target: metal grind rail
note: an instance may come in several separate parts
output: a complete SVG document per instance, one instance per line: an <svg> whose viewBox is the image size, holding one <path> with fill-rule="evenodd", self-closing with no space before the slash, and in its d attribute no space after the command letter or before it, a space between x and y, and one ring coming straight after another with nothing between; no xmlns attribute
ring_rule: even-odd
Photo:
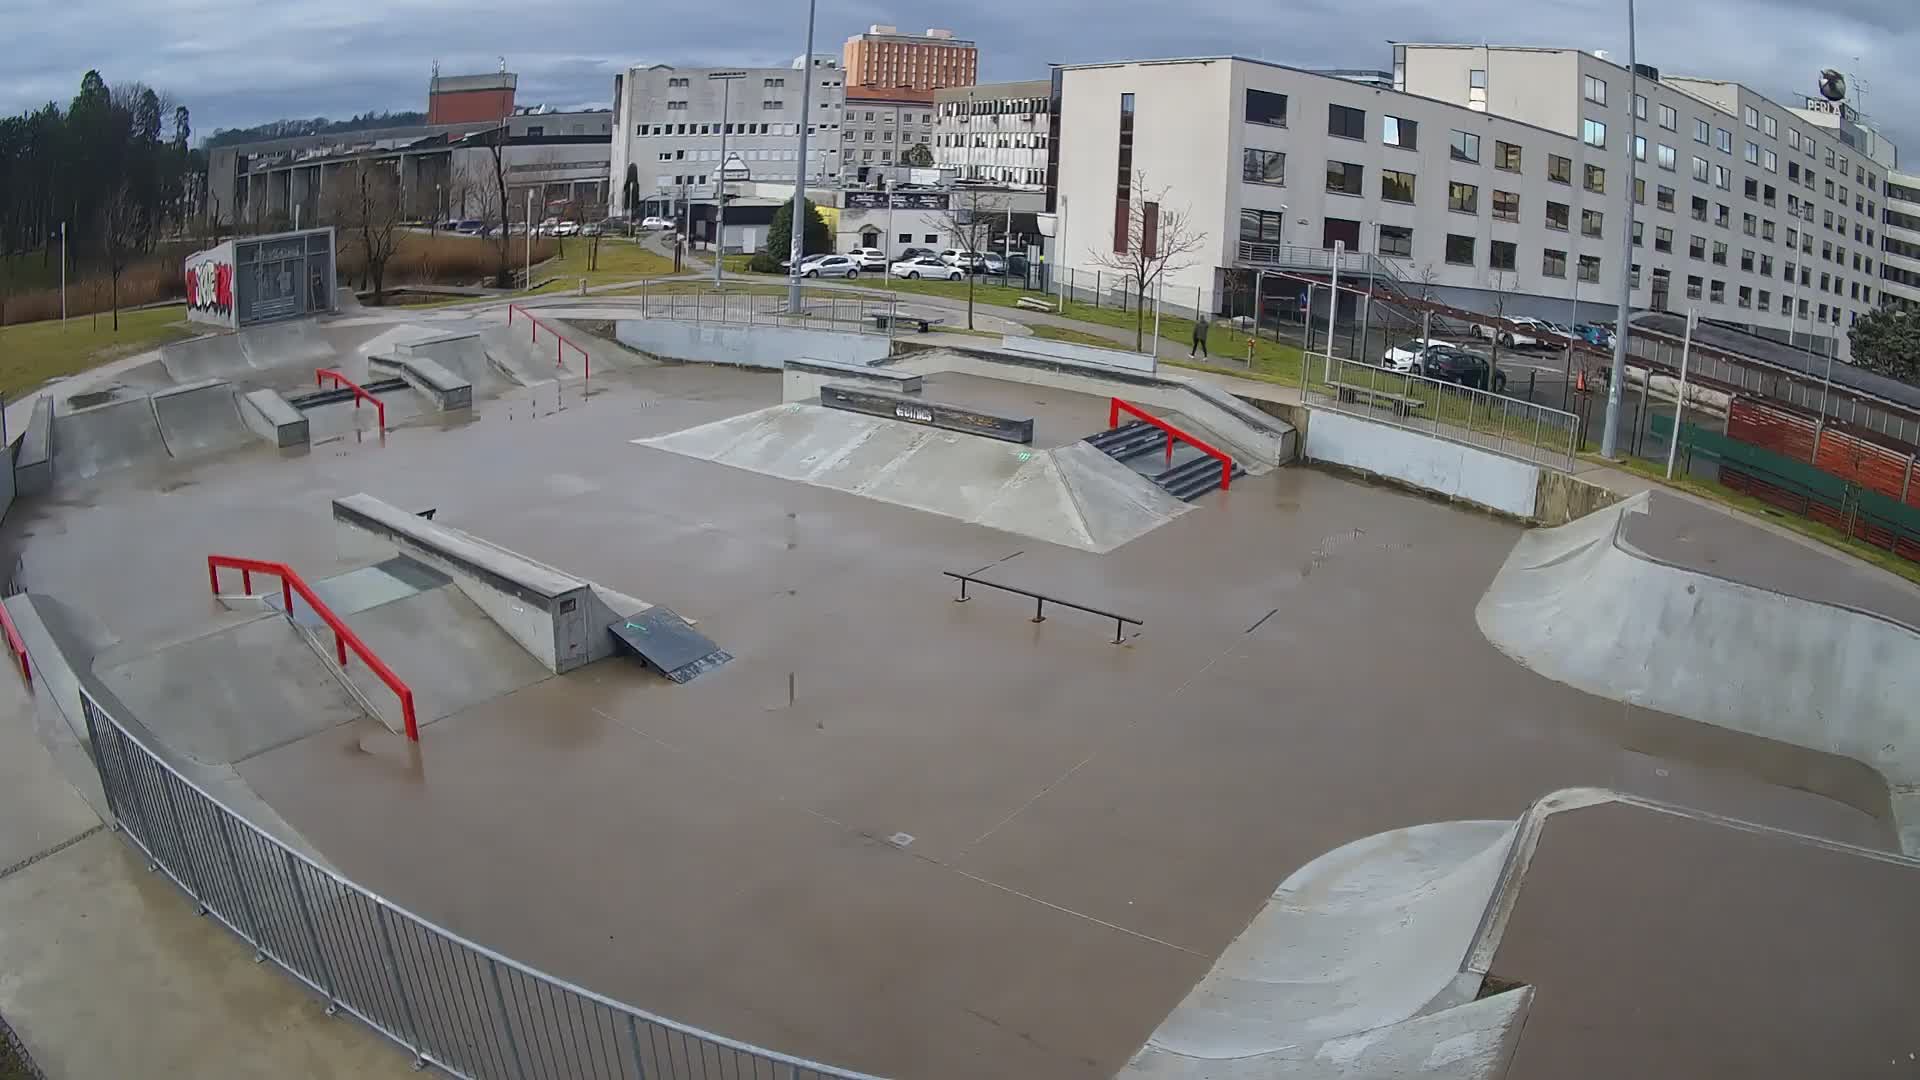
<svg viewBox="0 0 1920 1080"><path fill-rule="evenodd" d="M519 304L508 304L508 327L512 328L516 314L531 324L531 339L534 344L538 343L540 331L544 328L555 341L556 367L564 367L564 349L571 348L581 356L584 378L590 378L591 370L590 356L584 348L573 342L549 324L535 316L532 311Z"/></svg>
<svg viewBox="0 0 1920 1080"><path fill-rule="evenodd" d="M969 573L942 570L943 574L960 582L960 593L955 599L955 603L964 603L971 599L967 594L968 584L980 585L1033 599L1036 605L1035 614L1030 621L1036 623L1045 622L1044 607L1049 603L1115 621L1116 627L1113 644L1124 644L1123 627L1128 624L1143 628L1144 624L1141 620L1059 599L1018 587L985 580Z"/></svg>
<svg viewBox="0 0 1920 1080"><path fill-rule="evenodd" d="M387 430L384 402L336 369L321 368L316 370L316 386L324 387L329 379L333 380L336 384L353 392L356 411L363 399L376 407L381 432L384 436Z"/></svg>
<svg viewBox="0 0 1920 1080"><path fill-rule="evenodd" d="M1170 464L1173 446L1176 440L1193 446L1221 463L1221 490L1230 489L1233 464L1231 457L1222 451L1127 402L1116 397L1110 399L1109 429L1118 426L1120 413L1124 412L1160 430L1168 436L1166 455Z"/></svg>
<svg viewBox="0 0 1920 1080"><path fill-rule="evenodd" d="M433 1065L455 1077L512 1080L878 1080L868 1076L757 1047L644 1011L561 980L464 938L315 863L227 808L201 786L186 778L82 688L80 700L96 767L118 830L210 915L297 980L327 998L327 1013L348 1012L409 1051L416 1068Z"/></svg>
<svg viewBox="0 0 1920 1080"><path fill-rule="evenodd" d="M207 558L210 587L215 594L219 594L218 573L220 568L239 569L242 574L243 591L251 596L251 575L256 572L275 575L281 580L284 608L289 620L293 617L293 594L298 593L310 607L335 633L338 664L344 669L349 648L393 691L400 701L407 738L414 742L420 741L412 691L313 591L303 579L287 564L213 554Z"/></svg>

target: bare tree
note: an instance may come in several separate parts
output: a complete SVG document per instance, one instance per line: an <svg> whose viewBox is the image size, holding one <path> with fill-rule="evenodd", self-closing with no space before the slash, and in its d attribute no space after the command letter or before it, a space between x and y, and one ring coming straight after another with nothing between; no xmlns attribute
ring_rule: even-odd
<svg viewBox="0 0 1920 1080"><path fill-rule="evenodd" d="M1498 380L1498 364L1503 335L1510 339L1510 333L1506 328L1506 313L1515 289L1516 275L1506 270L1494 270L1489 273L1489 285L1493 295L1493 309L1494 325L1491 343L1486 390L1493 391Z"/></svg>
<svg viewBox="0 0 1920 1080"><path fill-rule="evenodd" d="M329 194L329 214L338 227L349 251L357 250L363 260L364 278L371 285L375 307L383 303L385 272L404 234L401 225L407 215L398 179L389 163L363 160L346 169Z"/></svg>
<svg viewBox="0 0 1920 1080"><path fill-rule="evenodd" d="M1136 351L1143 351L1146 297L1150 289L1170 273L1188 267L1208 235L1196 228L1187 211L1166 206L1168 188L1149 189L1145 173L1136 169L1131 178L1124 228L1116 221L1112 244L1109 249L1089 251L1090 259L1097 266L1117 271L1133 282L1141 301L1136 303Z"/></svg>
<svg viewBox="0 0 1920 1080"><path fill-rule="evenodd" d="M999 194L976 187L966 187L950 193L947 209L940 215L943 229L953 237L954 247L966 256L968 328L974 329L975 280L981 259L991 246L991 242L997 231L1003 231L1008 205L1006 199Z"/></svg>
<svg viewBox="0 0 1920 1080"><path fill-rule="evenodd" d="M118 332L118 283L135 255L145 250L151 224L147 212L124 180L99 210L99 232L103 255L110 281L113 330Z"/></svg>
<svg viewBox="0 0 1920 1080"><path fill-rule="evenodd" d="M510 288L511 284L509 216L512 208L508 197L507 166L504 155L508 134L507 126L503 124L497 128L477 136L487 154L481 167L482 178L474 193L478 201L492 210L491 214L483 212L482 217L492 228L492 239L498 254L495 282L497 288Z"/></svg>

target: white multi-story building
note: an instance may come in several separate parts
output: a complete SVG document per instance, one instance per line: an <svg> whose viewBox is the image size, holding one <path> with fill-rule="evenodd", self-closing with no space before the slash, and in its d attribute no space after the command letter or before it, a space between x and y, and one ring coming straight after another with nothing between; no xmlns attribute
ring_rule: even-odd
<svg viewBox="0 0 1920 1080"><path fill-rule="evenodd" d="M636 193L635 214L671 214L688 199L713 201L721 180L724 136L728 183L794 181L799 169L799 135L804 125L810 136L805 173L810 182L835 182L840 174L845 79L829 58L816 59L814 66L737 69L676 68L666 65L632 68L615 77L611 185L615 205L625 206L629 189ZM801 88L805 79L812 78L810 107L802 115Z"/></svg>
<svg viewBox="0 0 1920 1080"><path fill-rule="evenodd" d="M1882 289L1889 299L1920 309L1920 176L1895 171L1887 174L1885 186Z"/></svg>
<svg viewBox="0 0 1920 1080"><path fill-rule="evenodd" d="M942 89L933 92L937 117L934 135L935 165L954 170L960 178L985 181L1021 189L1043 189L1047 182L1050 98L1053 89L1050 80L1034 80Z"/></svg>
<svg viewBox="0 0 1920 1080"><path fill-rule="evenodd" d="M1113 247L1120 206L1137 198L1182 211L1207 238L1203 253L1169 280L1169 296L1189 290L1213 312L1237 310L1258 267L1313 265L1312 252L1336 245L1380 257L1360 260L1364 272L1394 275L1458 306L1571 320L1576 299L1600 319L1617 299L1629 109L1645 114L1635 151L1634 306L1683 311L1768 332L1842 336L1847 321L1876 304L1875 229L1884 168L1859 161L1802 118L1736 84L1643 78L1636 97L1624 68L1578 51L1395 45L1394 77L1404 93L1254 60L1222 57L1066 67L1062 72L1057 264L1070 269Z"/></svg>

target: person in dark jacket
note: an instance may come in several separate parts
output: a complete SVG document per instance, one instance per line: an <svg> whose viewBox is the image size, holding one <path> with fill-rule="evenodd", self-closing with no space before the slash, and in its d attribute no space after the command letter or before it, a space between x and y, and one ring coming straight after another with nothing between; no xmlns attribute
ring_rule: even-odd
<svg viewBox="0 0 1920 1080"><path fill-rule="evenodd" d="M1197 355L1210 357L1207 347L1207 337L1209 329L1209 324L1205 315L1201 312L1196 319L1193 327L1190 354L1190 358Z"/></svg>

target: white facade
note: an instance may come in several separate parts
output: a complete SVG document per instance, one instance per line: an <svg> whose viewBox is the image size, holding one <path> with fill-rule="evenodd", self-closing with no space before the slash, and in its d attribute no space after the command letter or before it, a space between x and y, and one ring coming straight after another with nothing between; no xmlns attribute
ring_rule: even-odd
<svg viewBox="0 0 1920 1080"><path fill-rule="evenodd" d="M958 176L1026 189L1043 189L1047 181L1049 116L1051 83L1046 79L937 90L934 94L937 116L934 134L934 158L937 165L955 170Z"/></svg>
<svg viewBox="0 0 1920 1080"><path fill-rule="evenodd" d="M1889 297L1913 306L1920 306L1920 175L1893 172L1888 174L1885 190L1882 287Z"/></svg>
<svg viewBox="0 0 1920 1080"><path fill-rule="evenodd" d="M834 180L839 176L845 81L838 69L818 64L813 68L690 69L658 65L632 68L615 78L610 192L618 205L630 175L638 187L643 213L661 212L656 208L676 198L712 199L720 180L723 134L727 159L751 181L794 181L798 167L798 143L803 124L809 132L808 181ZM801 115L802 79L813 78L809 115ZM742 76L722 81L708 77L723 69Z"/></svg>

